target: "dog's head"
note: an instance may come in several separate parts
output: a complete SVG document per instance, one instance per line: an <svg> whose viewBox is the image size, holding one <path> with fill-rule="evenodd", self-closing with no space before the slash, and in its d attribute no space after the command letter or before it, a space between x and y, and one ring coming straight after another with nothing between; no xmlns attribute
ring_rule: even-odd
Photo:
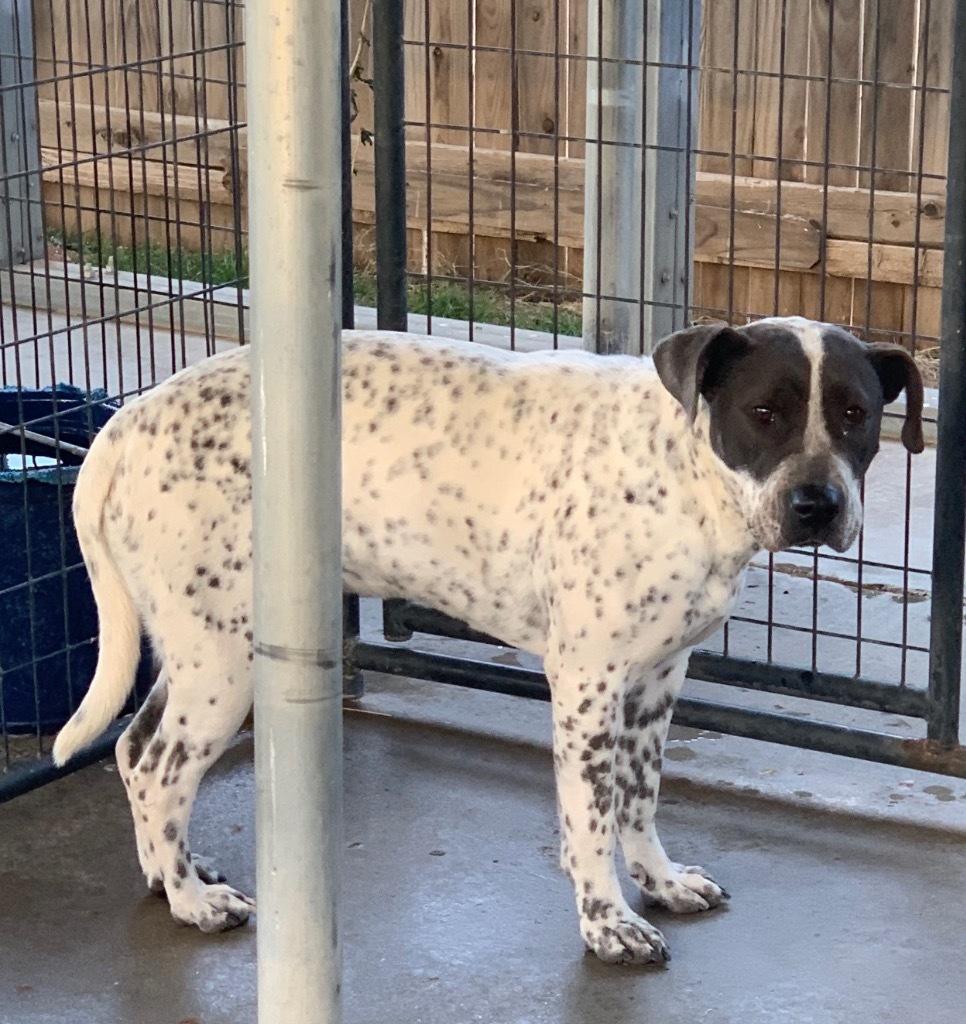
<svg viewBox="0 0 966 1024"><path fill-rule="evenodd" d="M748 524L757 544L772 552L793 546L826 544L840 552L852 545L862 524L860 484L878 448L883 406L906 391L906 411L901 440L910 453L923 450L922 421L923 387L920 373L909 353L895 345L866 345L841 328L796 317L761 320L740 328L710 323L676 333L660 343L654 354L655 366L664 385L694 422L703 401L707 404L709 440L716 455L746 482Z"/></svg>

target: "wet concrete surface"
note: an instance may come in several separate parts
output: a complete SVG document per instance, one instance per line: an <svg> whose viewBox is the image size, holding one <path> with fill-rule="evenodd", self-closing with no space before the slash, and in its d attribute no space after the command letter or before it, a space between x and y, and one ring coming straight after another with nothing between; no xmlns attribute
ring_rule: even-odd
<svg viewBox="0 0 966 1024"><path fill-rule="evenodd" d="M650 913L669 938L674 958L667 969L607 967L582 951L569 884L559 871L546 706L422 684L374 679L368 696L346 715L345 943L347 1024L609 1024L623 1020L659 1024L884 1024L960 1024L966 1004L966 832L938 816L942 829L865 813L824 810L755 793L730 791L692 773L702 749L680 734L673 748L698 750L682 775L682 760L669 762L659 820L672 857L705 865L734 895L727 909L689 918ZM212 938L174 923L162 901L142 891L122 786L111 765L101 764L0 807L0 1020L4 1024L255 1024L255 918L241 930ZM243 734L204 783L194 819L192 847L213 856L234 884L251 892L254 883L253 784L250 737ZM932 778L959 799L963 784ZM806 783L821 795L821 775Z"/></svg>

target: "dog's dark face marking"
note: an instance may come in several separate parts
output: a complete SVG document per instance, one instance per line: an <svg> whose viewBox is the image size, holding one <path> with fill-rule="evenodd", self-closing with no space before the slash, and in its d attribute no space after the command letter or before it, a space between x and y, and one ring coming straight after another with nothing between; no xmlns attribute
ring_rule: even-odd
<svg viewBox="0 0 966 1024"><path fill-rule="evenodd" d="M835 325L816 324L797 318L760 320L741 329L711 324L675 334L659 346L654 360L663 382L694 420L699 412L699 397L707 402L709 439L716 454L743 480L749 521L758 544L770 551L805 544L826 544L841 552L853 543L861 525L860 483L878 449L883 406L905 389L908 399L903 439L909 451L921 451L922 383L909 353L895 346L868 346Z"/></svg>

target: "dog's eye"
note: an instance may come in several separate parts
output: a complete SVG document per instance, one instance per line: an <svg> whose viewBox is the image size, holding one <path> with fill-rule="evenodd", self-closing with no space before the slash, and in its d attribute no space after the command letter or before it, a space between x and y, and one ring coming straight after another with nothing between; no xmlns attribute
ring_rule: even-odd
<svg viewBox="0 0 966 1024"><path fill-rule="evenodd" d="M776 415L774 410L770 407L765 405L757 405L752 410L752 415L759 424L763 426L770 426L774 423Z"/></svg>
<svg viewBox="0 0 966 1024"><path fill-rule="evenodd" d="M847 408L844 415L846 421L849 426L859 426L867 419L867 411L860 406L854 405Z"/></svg>

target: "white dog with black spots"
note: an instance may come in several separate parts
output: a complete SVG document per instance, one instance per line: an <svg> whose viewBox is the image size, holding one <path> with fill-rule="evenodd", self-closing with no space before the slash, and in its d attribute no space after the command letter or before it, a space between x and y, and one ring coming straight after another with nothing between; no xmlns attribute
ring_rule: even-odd
<svg viewBox="0 0 966 1024"><path fill-rule="evenodd" d="M408 598L458 617L475 628L542 657L552 690L554 760L562 835L561 864L574 883L582 939L604 961L644 963L668 960L666 940L622 896L615 860L617 845L645 899L677 912L704 911L728 896L703 870L669 860L654 829L663 746L691 649L723 623L735 602L744 569L757 551L823 543L843 552L861 528L860 483L878 448L883 405L907 391L903 440L909 451L921 451L922 383L912 358L899 346L868 346L837 327L793 318L760 321L739 329L716 323L682 331L660 343L652 367L641 359L574 352L518 354L406 334L360 331L343 333L343 568L345 589L364 595ZM252 616L249 352L242 347L190 367L121 409L95 441L80 473L74 501L75 523L100 614L100 655L91 689L56 741L53 758L60 764L107 728L132 688L143 627L162 666L150 696L117 743L117 759L132 807L140 862L149 886L166 895L174 918L212 932L243 924L255 904L188 849L188 822L199 781L238 729L251 705Z"/></svg>

